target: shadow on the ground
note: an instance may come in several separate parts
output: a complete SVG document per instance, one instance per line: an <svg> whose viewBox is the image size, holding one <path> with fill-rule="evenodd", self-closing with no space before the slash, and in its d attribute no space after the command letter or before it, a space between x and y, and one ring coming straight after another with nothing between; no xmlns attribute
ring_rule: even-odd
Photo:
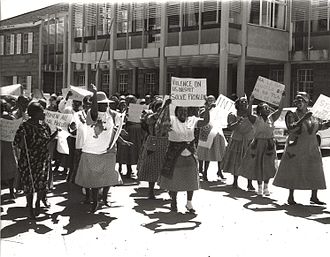
<svg viewBox="0 0 330 257"><path fill-rule="evenodd" d="M134 208L135 211L142 214L154 221L147 223L141 225L153 231L156 233L168 231L173 231L194 230L200 226L201 222L193 220L197 215L197 214L175 212L170 211L170 199L163 199L159 197L159 194L163 192L162 190L155 190L156 194L156 199L152 200L147 198L148 192L148 188L135 188L135 193L129 195L134 198L136 205Z"/></svg>
<svg viewBox="0 0 330 257"><path fill-rule="evenodd" d="M288 215L296 217L304 218L310 220L319 222L325 224L330 224L330 212L325 209L327 208L323 206L313 205L306 205L298 204L296 205L280 204L275 200L269 197L262 196L258 196L255 192L250 192L239 188L237 189L233 188L231 185L227 185L220 181L214 182L201 182L201 187L205 190L220 192L224 193L223 196L236 200L244 199L249 201L242 206L249 210L257 212L283 211Z"/></svg>

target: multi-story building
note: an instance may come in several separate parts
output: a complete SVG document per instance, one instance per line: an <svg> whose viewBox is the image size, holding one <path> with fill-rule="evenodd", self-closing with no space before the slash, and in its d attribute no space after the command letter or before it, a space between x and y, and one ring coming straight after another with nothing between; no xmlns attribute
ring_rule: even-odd
<svg viewBox="0 0 330 257"><path fill-rule="evenodd" d="M46 68L52 66L42 66L36 85L43 87L45 91L53 91L63 85L73 84L78 86L87 85L92 82L97 84L98 88L112 94L116 92L143 94L148 93L170 93L170 76L201 78L207 78L208 94L218 95L219 92L228 95L235 93L241 95L250 93L259 75L283 83L287 86L287 93L292 97L295 91L300 90L308 91L315 99L321 92L330 96L330 0L238 0L232 1L165 2L128 3L105 3L71 4L64 20L64 30L68 30L68 36L63 42L68 42L67 49L63 43L63 59L54 62L51 58L47 59L44 54L42 64L54 65L63 62L63 72L56 66L61 78L57 79L53 73L46 75ZM11 36L3 35L5 30L1 29L0 34L4 36L1 42L2 49L10 52ZM15 77L14 73L5 79L1 78L1 83L10 81L10 77ZM48 19L43 15L42 21L45 25Z"/></svg>
<svg viewBox="0 0 330 257"><path fill-rule="evenodd" d="M27 92L31 92L31 89L36 88L42 89L46 92L58 92L66 84L67 56L67 25L69 4L57 4L38 10L27 13L8 19L0 21L0 85L3 86L17 83L22 84Z"/></svg>

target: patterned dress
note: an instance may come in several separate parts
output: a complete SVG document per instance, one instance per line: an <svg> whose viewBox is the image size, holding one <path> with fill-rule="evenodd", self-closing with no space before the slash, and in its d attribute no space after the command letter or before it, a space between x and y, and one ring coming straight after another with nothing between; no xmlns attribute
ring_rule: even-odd
<svg viewBox="0 0 330 257"><path fill-rule="evenodd" d="M13 144L20 149L20 154L18 162L20 175L20 186L26 194L32 193L34 188L35 192L37 192L45 190L47 186L47 182L50 169L50 157L48 149L46 146L50 137L51 131L49 127L46 123L42 122L41 124L32 124L29 119L21 124L15 136ZM32 185L31 175L33 180L33 184ZM25 143L24 137L26 140L26 146ZM27 154L26 149L29 149Z"/></svg>
<svg viewBox="0 0 330 257"><path fill-rule="evenodd" d="M254 131L254 139L250 144L240 166L237 174L251 180L264 181L268 180L274 177L276 172L275 160L276 158L276 151L275 144L273 136L274 126L274 122L270 116L264 121L262 117L258 116L254 124L253 123Z"/></svg>
<svg viewBox="0 0 330 257"><path fill-rule="evenodd" d="M238 174L238 170L241 164L243 158L248 148L249 143L252 141L254 133L253 126L247 117L244 117L243 120L233 131L222 162L221 167L224 171L236 176ZM237 116L233 114L228 114L228 123L232 123L237 121Z"/></svg>
<svg viewBox="0 0 330 257"><path fill-rule="evenodd" d="M276 186L291 189L311 190L326 189L325 179L322 162L322 156L318 144L316 134L318 130L323 128L322 124L318 119L311 117L303 122L300 128L296 129L290 129L292 123L299 120L297 113L288 112L286 116L286 122L289 129L289 135L287 139L285 150L282 157L277 174L274 179L273 184Z"/></svg>

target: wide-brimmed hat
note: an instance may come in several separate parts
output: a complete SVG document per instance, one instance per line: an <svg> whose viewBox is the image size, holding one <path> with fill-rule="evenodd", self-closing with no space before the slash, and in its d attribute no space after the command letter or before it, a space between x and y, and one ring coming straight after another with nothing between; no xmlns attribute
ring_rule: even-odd
<svg viewBox="0 0 330 257"><path fill-rule="evenodd" d="M301 99L305 101L307 103L311 102L310 101L310 97L308 93L304 92L297 92L296 97L295 95L295 100Z"/></svg>
<svg viewBox="0 0 330 257"><path fill-rule="evenodd" d="M97 103L112 103L113 101L108 99L106 95L103 91L98 91L97 94Z"/></svg>

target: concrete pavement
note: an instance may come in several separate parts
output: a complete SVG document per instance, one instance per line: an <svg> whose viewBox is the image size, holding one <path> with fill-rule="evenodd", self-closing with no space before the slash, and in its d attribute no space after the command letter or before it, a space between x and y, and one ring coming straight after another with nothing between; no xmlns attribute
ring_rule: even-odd
<svg viewBox="0 0 330 257"><path fill-rule="evenodd" d="M201 182L202 189L195 193L193 203L198 214L189 214L185 213L186 193L178 193L178 213L170 212L169 194L157 189L157 200L147 200L147 183L138 183L132 180L126 180L124 185L111 188L110 193L111 207L103 207L94 214L88 214L89 206L80 203L82 196L78 187L65 182L64 177L57 177L55 188L48 196L51 206L49 210L44 209L35 222L26 218L25 198L21 196L14 201L7 201L7 190L2 190L1 235L1 257L42 256L138 256L284 256L330 256L330 189L319 191L319 198L323 201L327 202L327 206L309 205L310 191L296 191L295 199L300 205L290 207L286 203L288 191L270 185L271 197L261 197L246 191L246 180L239 178L239 184L242 189L233 189L230 185L233 179L226 173L227 181L218 181L216 175L216 163L211 163L209 170L209 182ZM329 186L330 180L330 157L324 157L324 163L326 178Z"/></svg>

